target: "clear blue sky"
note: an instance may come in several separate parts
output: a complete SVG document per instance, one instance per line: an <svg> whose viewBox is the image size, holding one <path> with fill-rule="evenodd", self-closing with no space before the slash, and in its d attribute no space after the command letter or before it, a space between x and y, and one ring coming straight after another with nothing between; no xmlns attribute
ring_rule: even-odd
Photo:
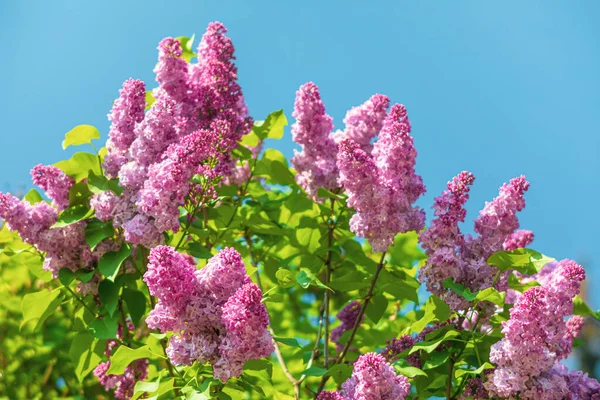
<svg viewBox="0 0 600 400"><path fill-rule="evenodd" d="M62 135L77 124L92 124L101 129L104 140L109 126L106 116L122 82L129 77L141 78L152 88L157 43L164 36L201 35L210 20L224 21L236 46L240 79L251 113L259 120L271 111L282 107L290 117L296 88L310 79L319 85L328 111L339 128L346 110L379 91L407 105L419 154L417 166L429 190L422 204L427 207L452 176L463 169L471 170L477 178L468 207L470 222L486 201L494 197L500 184L523 172L531 182L521 226L536 231L535 249L558 258L572 257L585 265L591 281L600 277L599 236L600 152L600 3L596 0L561 1L543 0L513 1L259 1L194 1L183 2L131 1L0 1L0 39L3 94L0 98L0 189L13 191L29 186L29 169L38 162L51 163L69 156L61 150ZM276 146L290 156L293 146L289 134ZM600 295L591 302L600 307Z"/></svg>

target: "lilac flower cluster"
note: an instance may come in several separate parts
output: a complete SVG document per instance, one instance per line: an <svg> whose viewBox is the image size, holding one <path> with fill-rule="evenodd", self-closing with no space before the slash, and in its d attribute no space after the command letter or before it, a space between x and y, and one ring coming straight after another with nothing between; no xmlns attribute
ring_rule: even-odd
<svg viewBox="0 0 600 400"><path fill-rule="evenodd" d="M410 392L410 385L407 378L402 375L397 375L393 367L386 362L385 358L378 354L374 353L368 353L360 356L354 364L354 369L352 375L347 381L343 383L341 392L324 392L320 393L316 400L403 400Z"/></svg>
<svg viewBox="0 0 600 400"><path fill-rule="evenodd" d="M182 57L183 50L179 41L172 38L163 39L159 45L159 62L154 72L159 86L153 92L155 102L145 114L145 86L142 81L130 79L125 82L109 116L112 123L107 144L108 153L105 158L104 167L108 177L118 177L124 192L119 196L111 192L95 195L91 202L100 220L112 219L115 227L123 229L126 241L151 247L163 242L162 231L179 229L179 207L184 205L187 199L197 195L193 202L215 195L212 187L220 177L231 173L233 163L230 153L242 136L250 131L252 124L237 79L237 70L234 64L234 49L230 39L225 36L226 29L220 22L210 23L198 48L198 64L189 64ZM195 174L205 176L209 182L206 187L189 182Z"/></svg>
<svg viewBox="0 0 600 400"><path fill-rule="evenodd" d="M336 316L339 321L340 321L340 325L331 331L330 337L332 342L335 343L338 351L339 352L344 348L340 341L343 334L347 331L351 330L354 326L360 312L361 306L358 301L353 301L345 306ZM364 316L363 317L359 323L361 323Z"/></svg>
<svg viewBox="0 0 600 400"><path fill-rule="evenodd" d="M480 235L476 237L462 235L458 224L464 221L466 213L464 205L468 199L469 186L473 184L474 178L471 173L462 172L447 184L447 189L434 202L435 217L427 230L421 234L419 240L428 257L426 265L419 272L420 282L425 282L430 292L441 297L454 309L468 309L468 302L453 292L444 288L441 282L450 277L456 282L463 284L471 290L476 291L493 286L497 269L486 262L490 255L505 248L528 243L532 238L531 234L513 234L519 225L516 213L524 208L524 193L530 185L523 176L514 179L500 188L499 196L487 203L475 221L475 231ZM505 275L496 284L499 289L507 290Z"/></svg>
<svg viewBox="0 0 600 400"><path fill-rule="evenodd" d="M74 181L56 167L37 165L31 172L34 183L42 187L56 208L44 201L37 202L33 205L10 194L0 193L0 218L6 222L9 229L18 232L24 242L34 246L38 251L46 253L43 265L44 270L50 271L55 278L61 268L68 268L73 271L83 268L92 269L105 252L115 250L116 243L111 239L106 239L98 244L93 252L85 240L85 229L87 224L83 221L57 228L50 228L57 222L58 210L64 210L69 204L69 191Z"/></svg>
<svg viewBox="0 0 600 400"><path fill-rule="evenodd" d="M243 365L247 360L268 357L274 349L271 336L267 329L269 320L266 308L262 302L262 291L248 278L241 256L233 248L225 248L212 258L203 269L197 271L193 257L178 252L168 246L157 246L150 251L148 270L143 276L152 296L158 297L158 302L145 321L150 328L174 332L166 353L175 365L190 365L195 362L212 363L214 377L224 382L230 378L241 374Z"/></svg>
<svg viewBox="0 0 600 400"><path fill-rule="evenodd" d="M344 186L348 195L348 204L356 210L350 221L351 230L359 236L367 238L374 251L385 251L397 233L404 233L412 230L419 231L424 227L425 217L423 210L412 205L425 191L421 178L414 170L416 153L410 133L410 126L404 106L395 104L385 120L378 140L373 146L372 156L368 154L350 139L342 140L339 145L337 164L340 171L339 183Z"/></svg>
<svg viewBox="0 0 600 400"><path fill-rule="evenodd" d="M560 399L564 398L589 399L589 393L599 394L600 385L597 381L579 373L570 373L558 362L568 356L571 351L573 342L578 333L583 321L580 317L574 317L565 323L564 318L573 313L573 297L579 293L581 283L585 278L585 273L582 267L569 260L563 260L557 264L555 269L541 286L530 288L518 299L510 313L510 319L503 323L504 338L491 347L490 360L498 365L484 385L490 392L501 397L509 397L517 395L523 399Z"/></svg>
<svg viewBox="0 0 600 400"><path fill-rule="evenodd" d="M513 250L521 248L525 248L534 241L534 232L527 230L518 230L510 235L506 240L503 245L503 250Z"/></svg>
<svg viewBox="0 0 600 400"><path fill-rule="evenodd" d="M121 400L125 400L130 399L133 395L136 381L142 381L147 377L149 363L148 359L137 359L127 366L123 374L120 375L106 374L111 365L110 361L99 363L93 372L98 379L101 385L103 385L106 391L114 390L114 397ZM107 357L111 356L113 350L118 346L118 342L112 339L108 341L105 353ZM122 331L123 327L120 325L116 336L122 340ZM133 329L133 326L128 326L129 331Z"/></svg>
<svg viewBox="0 0 600 400"><path fill-rule="evenodd" d="M421 178L414 170L416 153L410 132L411 128L404 105L395 104L387 114L390 101L388 97L378 94L373 96L365 103L348 111L345 119L346 129L331 134L333 127L332 118L327 115L317 86L311 82L300 87L297 93L293 115L296 120L292 128L293 140L303 148L291 160L297 172L296 180L313 199L320 200L317 195L320 187L333 190L343 186L348 195L348 204L356 209L351 221L351 228L357 235L368 239L375 251L385 251L397 233L423 229L425 220L424 211L412 205L426 191ZM373 146L372 141L377 135L378 139Z"/></svg>
<svg viewBox="0 0 600 400"><path fill-rule="evenodd" d="M396 360L398 356L405 351L412 348L419 340L407 334L397 337L387 341L387 345L381 353L382 356L389 362ZM421 367L421 362L419 354L415 353L407 356L406 359L409 365L419 368Z"/></svg>

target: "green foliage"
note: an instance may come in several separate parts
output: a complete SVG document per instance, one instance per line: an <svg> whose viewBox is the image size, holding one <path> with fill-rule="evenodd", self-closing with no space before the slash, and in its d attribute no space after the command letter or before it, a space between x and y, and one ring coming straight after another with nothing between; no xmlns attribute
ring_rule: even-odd
<svg viewBox="0 0 600 400"><path fill-rule="evenodd" d="M109 374L121 374L138 359L149 360L148 378L135 384L133 398L172 399L295 399L294 382L301 398L313 398L320 387L335 390L352 375L352 363L363 353L381 350L387 341L407 333L421 340L391 362L397 372L409 378L412 389L411 398L447 397L449 384L456 399L467 377L482 376L494 366L488 362L491 346L502 338L501 323L507 319L511 305L504 302L506 294L493 287L474 292L449 278L443 282L444 288L468 301L469 309L455 313L441 298L424 293L416 274L427 256L419 249L417 231L397 235L385 255L374 253L369 245L350 231L349 221L355 211L347 206L346 195L339 190L318 189L318 199L310 199L296 183L295 173L282 153L270 147L256 157L250 149L269 139L282 139L288 122L281 109L255 125L231 155L238 166L248 167L250 174L246 182L236 185L223 182L215 187L216 196L205 199L188 197L180 212L180 231L164 233L164 242L193 257L200 268L223 247L232 246L241 253L249 276L261 286L277 353L268 359L246 361L242 375L223 383L214 379L210 363L173 367L164 352L173 333L152 332L145 319L156 304L142 278L147 268L149 249L125 242L120 224L98 220L89 206L90 196L107 191L122 194L118 179L104 177L101 164L105 149L96 154L79 152L55 165L77 181L69 193L69 207L60 213L52 229L59 229L77 223L84 225L85 241L93 253L106 241L115 241L117 250L103 253L84 267L69 264L59 270L56 278L42 268L45 255L4 227L0 232L0 350L0 398L111 398L91 372L102 362L110 361ZM523 291L538 283L521 281L512 271L533 275L552 259L528 248L494 253L487 262L507 274L512 289ZM355 300L365 315L361 323L342 334L338 344L331 341L331 331L340 325L336 313ZM67 133L63 147L87 144L100 136L95 128L83 125ZM490 329L482 334L478 320L469 329L461 326L473 311L495 310L489 317ZM591 310L580 297L575 298L575 313L600 319L600 312ZM193 38L180 37L185 61L196 56L193 51ZM32 204L45 200L33 189L23 197ZM408 364L408 355L419 355L420 369ZM200 174L191 180L201 186L207 181ZM155 101L150 91L146 93L147 108ZM131 331L122 328L134 324Z"/></svg>

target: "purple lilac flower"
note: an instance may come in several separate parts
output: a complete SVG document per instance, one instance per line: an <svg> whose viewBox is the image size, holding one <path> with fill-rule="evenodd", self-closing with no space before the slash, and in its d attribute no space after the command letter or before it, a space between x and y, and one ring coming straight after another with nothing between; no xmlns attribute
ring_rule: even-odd
<svg viewBox="0 0 600 400"><path fill-rule="evenodd" d="M475 400L486 400L490 398L488 392L483 385L483 378L475 377L468 379L465 385L464 390L460 397L461 400L468 400L466 399Z"/></svg>
<svg viewBox="0 0 600 400"><path fill-rule="evenodd" d="M119 96L113 104L111 112L108 116L112 123L109 132L109 139L106 145L108 152L105 157L103 166L106 174L110 177L116 177L121 167L127 162L128 156L127 152L135 138L134 128L136 124L141 122L144 118L145 98L145 85L141 80L128 79L124 83Z"/></svg>
<svg viewBox="0 0 600 400"><path fill-rule="evenodd" d="M337 391L336 392L328 391L322 391L316 398L315 400L344 400L341 393Z"/></svg>
<svg viewBox="0 0 600 400"><path fill-rule="evenodd" d="M190 257L179 253L169 246L159 246L151 250L148 267L144 277L151 294L159 298L156 306L150 313L146 321L149 327L173 332L167 352L170 359L176 365L190 365L196 362L213 364L214 377L224 382L231 377L240 375L245 361L269 356L273 349L272 339L267 329L269 323L267 311L263 303L261 290L252 283L246 272L241 256L233 248L226 248L210 259L206 266L200 270L196 269L194 260Z"/></svg>
<svg viewBox="0 0 600 400"><path fill-rule="evenodd" d="M506 397L513 396L518 393L522 399L561 399L569 393L568 377L557 363L569 355L574 339L580 327L581 321L577 318L571 322L565 322L564 318L573 313L573 297L579 293L581 283L585 278L585 273L582 267L569 260L562 260L542 286L530 288L520 296L510 313L510 319L503 323L504 338L491 347L490 360L498 365L485 385L487 389L499 396Z"/></svg>
<svg viewBox="0 0 600 400"><path fill-rule="evenodd" d="M45 191L47 196L52 200L52 204L60 211L66 209L69 205L69 191L74 182L74 180L68 176L58 168L53 166L46 166L39 164L31 170L32 179L34 184L40 187Z"/></svg>
<svg viewBox="0 0 600 400"><path fill-rule="evenodd" d="M523 176L515 178L500 188L499 195L492 201L487 203L475 221L475 231L480 235L476 237L469 236L464 237L457 224L464 221L465 215L464 205L468 197L468 186L472 184L474 178L470 173L462 172L448 186L448 190L435 200L435 217L428 229L420 235L420 241L428 256L427 264L419 271L419 279L427 284L428 290L444 299L454 309L466 309L469 305L467 301L453 292L444 288L441 282L450 277L456 282L463 284L472 291L478 291L490 287L494 284L497 269L486 262L493 253L502 250L506 240L514 239L513 233L520 226L516 214L525 207L524 193L530 185ZM503 274L495 283L498 289L504 291L508 288L508 274Z"/></svg>
<svg viewBox="0 0 600 400"><path fill-rule="evenodd" d="M387 96L380 94L376 94L360 106L354 107L347 112L344 120L345 128L343 131L338 131L333 134L334 140L339 143L342 139L351 139L360 146L362 150L369 154L371 153L373 147L371 143L372 139L376 137L382 129L384 121L387 115L387 110L390 104L390 100Z"/></svg>
<svg viewBox="0 0 600 400"><path fill-rule="evenodd" d="M407 378L401 375L396 374L393 367L385 361L381 355L374 353L368 353L359 357L354 364L354 369L352 375L342 386L342 390L343 398L349 400L402 400L410 393L410 385Z"/></svg>
<svg viewBox="0 0 600 400"><path fill-rule="evenodd" d="M505 241L503 245L503 250L514 250L520 248L525 248L534 241L534 232L527 230L518 230L510 235Z"/></svg>
<svg viewBox="0 0 600 400"><path fill-rule="evenodd" d="M331 341L335 344L339 353L343 348L343 346L340 342L342 335L347 331L351 330L354 326L360 312L361 306L358 301L353 301L345 306L336 316L340 322L340 326L337 327L331 331ZM363 316L360 322L362 322Z"/></svg>
<svg viewBox="0 0 600 400"><path fill-rule="evenodd" d="M317 86L311 82L301 86L296 95L293 116L296 120L292 127L292 135L294 142L301 144L302 151L294 151L294 156L291 161L298 173L296 179L299 185L303 187L310 197L317 198L317 193L319 186L333 191L337 186L337 173L336 159L337 147L330 132L333 128L332 118L326 112Z"/></svg>
<svg viewBox="0 0 600 400"><path fill-rule="evenodd" d="M417 340L409 335L406 334L396 338L387 341L387 345L381 353L381 354L388 362L392 362L396 360L400 354L409 349L413 347L417 342ZM406 359L409 365L419 368L421 367L420 357L418 353L414 353L407 356Z"/></svg>

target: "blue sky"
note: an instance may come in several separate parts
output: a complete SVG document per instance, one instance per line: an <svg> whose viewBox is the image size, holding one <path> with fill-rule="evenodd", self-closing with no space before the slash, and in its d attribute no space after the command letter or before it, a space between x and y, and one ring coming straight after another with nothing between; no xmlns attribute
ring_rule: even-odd
<svg viewBox="0 0 600 400"><path fill-rule="evenodd" d="M600 2L593 0L563 1L541 0L515 1L368 1L251 2L59 1L0 2L0 47L3 53L0 65L4 94L0 98L0 190L13 192L30 185L28 171L33 165L68 158L70 152L61 150L62 135L78 123L98 126L105 140L108 127L106 116L122 82L129 77L141 78L153 88L157 44L163 36L201 35L209 21L224 21L236 47L240 80L251 112L258 120L279 107L290 117L297 87L310 79L319 85L329 113L339 129L346 110L378 92L390 96L392 101L407 104L419 157L417 166L429 190L421 204L427 208L452 176L464 169L472 171L477 178L468 207L468 231L478 210L496 195L499 186L512 177L525 173L531 184L526 208L521 215L522 227L536 231L535 248L556 258L572 257L586 266L590 280L599 279L598 236L600 183L600 41ZM289 130L284 140L274 145L289 156L293 151ZM600 296L591 300L595 307L600 307Z"/></svg>

